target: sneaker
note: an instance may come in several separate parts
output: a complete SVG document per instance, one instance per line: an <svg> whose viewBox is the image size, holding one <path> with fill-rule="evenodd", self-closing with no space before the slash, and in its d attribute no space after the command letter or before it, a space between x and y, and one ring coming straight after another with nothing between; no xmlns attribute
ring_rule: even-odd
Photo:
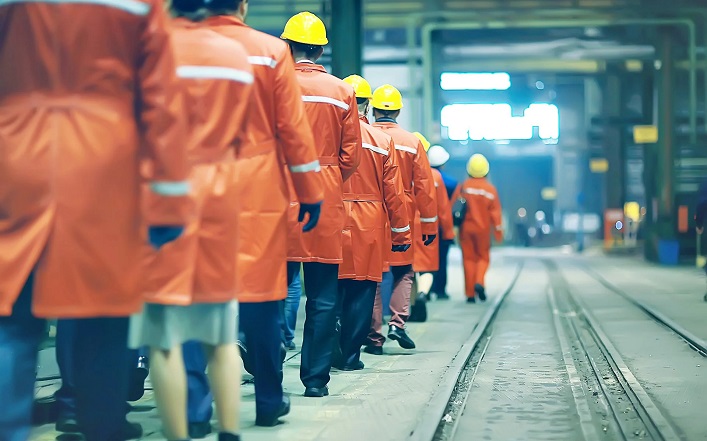
<svg viewBox="0 0 707 441"><path fill-rule="evenodd" d="M397 341L400 346L404 349L414 349L415 345L414 341L408 336L405 330L397 327L398 326L391 325L389 328L388 338L392 340Z"/></svg>
<svg viewBox="0 0 707 441"><path fill-rule="evenodd" d="M363 350L363 351L369 354L376 355L382 355L383 351L382 346L368 345L367 344Z"/></svg>
<svg viewBox="0 0 707 441"><path fill-rule="evenodd" d="M285 348L289 351L294 351L296 348L296 344L292 341L290 341L285 343Z"/></svg>

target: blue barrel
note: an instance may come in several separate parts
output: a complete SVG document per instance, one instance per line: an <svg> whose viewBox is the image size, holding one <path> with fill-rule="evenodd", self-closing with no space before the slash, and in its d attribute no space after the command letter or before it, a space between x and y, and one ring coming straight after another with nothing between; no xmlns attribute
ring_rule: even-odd
<svg viewBox="0 0 707 441"><path fill-rule="evenodd" d="M659 262L664 265L677 265L679 261L679 242L676 240L659 240L658 245L658 254Z"/></svg>

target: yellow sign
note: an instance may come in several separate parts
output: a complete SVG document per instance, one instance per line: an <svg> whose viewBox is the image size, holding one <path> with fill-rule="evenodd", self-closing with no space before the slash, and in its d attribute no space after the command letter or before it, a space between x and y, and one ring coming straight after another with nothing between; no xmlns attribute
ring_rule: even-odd
<svg viewBox="0 0 707 441"><path fill-rule="evenodd" d="M658 130L656 126L651 125L649 126L634 126L633 129L634 142L637 144L645 144L656 143L658 140Z"/></svg>
<svg viewBox="0 0 707 441"><path fill-rule="evenodd" d="M541 197L542 199L547 201L554 200L557 198L557 192L555 188L551 187L546 187L541 190Z"/></svg>
<svg viewBox="0 0 707 441"><path fill-rule="evenodd" d="M640 205L636 202L627 202L624 206L624 213L626 218L635 221L633 222L638 222L640 219Z"/></svg>
<svg viewBox="0 0 707 441"><path fill-rule="evenodd" d="M594 158L590 160L590 168L591 172L596 173L605 173L609 170L609 165L608 161L604 158Z"/></svg>

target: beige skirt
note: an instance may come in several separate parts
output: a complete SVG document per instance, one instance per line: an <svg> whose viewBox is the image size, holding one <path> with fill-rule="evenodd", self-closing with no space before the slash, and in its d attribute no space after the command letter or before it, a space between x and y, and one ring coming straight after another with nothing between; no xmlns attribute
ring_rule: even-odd
<svg viewBox="0 0 707 441"><path fill-rule="evenodd" d="M188 341L196 341L213 346L236 343L238 334L238 301L233 301L225 303L202 303L184 306L168 305L149 303L145 305L142 312L131 316L128 344L132 348L138 348L144 346L148 346L167 350Z"/></svg>

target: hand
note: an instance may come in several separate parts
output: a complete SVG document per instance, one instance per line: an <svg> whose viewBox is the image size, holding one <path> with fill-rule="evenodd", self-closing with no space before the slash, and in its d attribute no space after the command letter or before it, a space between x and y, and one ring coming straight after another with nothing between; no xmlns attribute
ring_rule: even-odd
<svg viewBox="0 0 707 441"><path fill-rule="evenodd" d="M164 245L170 242L174 241L182 235L184 231L184 226L150 226L148 229L148 239L150 244L157 250L158 250Z"/></svg>
<svg viewBox="0 0 707 441"><path fill-rule="evenodd" d="M315 204L308 204L300 203L300 208L298 220L300 223L304 221L306 213L309 213L309 218L307 222L303 227L302 231L306 232L310 231L315 228L318 222L321 212L321 208L322 202L319 202Z"/></svg>
<svg viewBox="0 0 707 441"><path fill-rule="evenodd" d="M411 244L406 244L404 245L392 245L392 252L404 252L408 250L411 246Z"/></svg>
<svg viewBox="0 0 707 441"><path fill-rule="evenodd" d="M428 246L433 243L437 236L438 235L423 235L422 239L423 239L425 247L426 246Z"/></svg>

